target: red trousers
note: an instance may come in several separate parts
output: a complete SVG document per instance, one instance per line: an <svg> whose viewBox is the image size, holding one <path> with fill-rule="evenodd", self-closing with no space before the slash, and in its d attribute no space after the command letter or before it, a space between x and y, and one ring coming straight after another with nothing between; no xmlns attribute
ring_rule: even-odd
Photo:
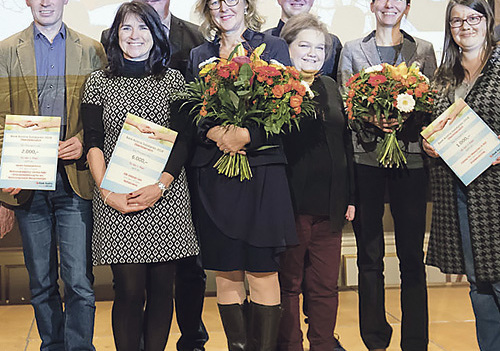
<svg viewBox="0 0 500 351"><path fill-rule="evenodd" d="M282 308L282 315L278 340L278 350L297 351L303 351L303 338L300 326L300 317L299 296L303 293L304 309L308 319L308 328L307 337L310 343L310 351L332 351L337 344L334 335L338 303L338 280L340 260L342 232L332 232L328 216L297 215L296 220L296 227L300 244L285 250L280 259L280 277Z"/></svg>

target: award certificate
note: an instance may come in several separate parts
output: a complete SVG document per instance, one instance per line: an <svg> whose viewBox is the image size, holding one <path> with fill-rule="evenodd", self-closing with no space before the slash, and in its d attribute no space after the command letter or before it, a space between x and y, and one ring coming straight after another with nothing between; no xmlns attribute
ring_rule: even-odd
<svg viewBox="0 0 500 351"><path fill-rule="evenodd" d="M16 188L36 190L55 190L61 117L13 115L6 115L3 142L0 175L0 188Z"/></svg>
<svg viewBox="0 0 500 351"><path fill-rule="evenodd" d="M463 99L459 99L425 129L420 134L425 138L465 185L468 185L490 166L495 159L500 155L500 141L497 136L486 124L466 103Z"/></svg>
<svg viewBox="0 0 500 351"><path fill-rule="evenodd" d="M163 171L168 159L177 135L177 132L151 122L129 113L126 118L103 179L101 187L116 193L128 193L148 185L156 183L159 179Z"/></svg>

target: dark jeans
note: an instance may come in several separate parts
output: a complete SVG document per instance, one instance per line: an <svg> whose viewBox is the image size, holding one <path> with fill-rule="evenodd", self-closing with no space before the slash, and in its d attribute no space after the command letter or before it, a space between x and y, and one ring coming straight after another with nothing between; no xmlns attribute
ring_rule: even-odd
<svg viewBox="0 0 500 351"><path fill-rule="evenodd" d="M202 314L206 281L206 276L201 264L201 260L199 256L193 256L176 261L175 296L175 305L177 321L181 334L177 344L177 350L182 351L191 351L195 349L204 350L204 346L208 339L208 334L202 320Z"/></svg>
<svg viewBox="0 0 500 351"><path fill-rule="evenodd" d="M309 324L307 336L310 343L310 351L332 351L337 344L336 340L333 335L336 321L338 302L338 281L342 233L331 231L329 218L325 216L300 215L295 218L298 237L300 244L289 248L281 255L280 260L281 269L280 274L280 280L282 304L282 315L278 340L278 350L283 351L303 351L303 340L300 322L299 298L301 293L308 308L308 318Z"/></svg>
<svg viewBox="0 0 500 351"><path fill-rule="evenodd" d="M40 337L42 341L41 350L67 350L95 350L92 344L95 309L95 299L92 287L93 281L90 246L92 229L91 201L85 200L76 195L71 189L64 173L57 172L56 191L36 191L31 201L24 206L16 208L15 211L21 233L25 263L29 274L31 298ZM58 283L58 263L57 246L59 246L60 272L64 285L64 311L62 304Z"/></svg>
<svg viewBox="0 0 500 351"><path fill-rule="evenodd" d="M470 296L476 320L476 332L479 346L481 351L500 351L500 282L486 282L476 281L475 274L473 253L468 219L467 198L465 187L459 184L457 187L457 203L465 266L467 278L470 284Z"/></svg>
<svg viewBox="0 0 500 351"><path fill-rule="evenodd" d="M359 314L361 335L367 349L388 348L393 330L387 321L385 312L384 271L383 259L385 254L384 233L382 218L384 213L384 197L387 187L391 212L394 222L397 255L400 263L401 285L402 328L401 347L403 351L418 351L427 350L428 340L428 312L425 267L423 261L423 241L425 232L427 176L424 169L395 169L375 167L355 164L356 196L356 214L353 226L357 243L357 255L359 294Z"/></svg>

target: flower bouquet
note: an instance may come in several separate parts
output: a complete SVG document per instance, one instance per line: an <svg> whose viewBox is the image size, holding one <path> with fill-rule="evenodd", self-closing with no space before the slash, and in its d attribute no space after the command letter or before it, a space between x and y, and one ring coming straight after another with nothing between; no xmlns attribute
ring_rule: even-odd
<svg viewBox="0 0 500 351"><path fill-rule="evenodd" d="M378 155L377 159L383 167L400 167L406 164L406 158L401 149L396 135L410 115L415 112L431 112L433 104L433 96L435 92L430 89L429 80L420 71L415 63L408 68L404 62L397 66L386 64L372 66L352 76L346 84L348 90L345 100L349 120L352 127L355 123L363 128L366 122L381 125L382 119L386 119L387 123L393 131L385 134L384 139L378 143L376 151Z"/></svg>
<svg viewBox="0 0 500 351"><path fill-rule="evenodd" d="M274 60L268 63L260 58L265 48L265 43L255 49L249 57L240 43L227 60L218 58L212 58L200 64L199 78L188 84L184 97L188 103L193 103L192 114L196 123L208 118L220 121L222 126L248 127L252 125L257 125L263 127L267 136L278 134L297 126L301 118L308 115L315 115L313 93L305 82L301 82L299 72L293 67L287 67ZM239 176L241 181L252 178L252 173L246 155L238 153L235 155L225 154L221 156L214 166L219 173L231 177ZM262 150L274 146L265 146L256 150Z"/></svg>

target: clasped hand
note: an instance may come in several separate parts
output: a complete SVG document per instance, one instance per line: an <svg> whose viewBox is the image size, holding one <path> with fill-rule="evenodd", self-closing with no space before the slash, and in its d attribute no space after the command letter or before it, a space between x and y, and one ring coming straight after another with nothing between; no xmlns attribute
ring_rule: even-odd
<svg viewBox="0 0 500 351"><path fill-rule="evenodd" d="M228 153L232 156L238 153L243 155L247 153L245 151L245 147L250 141L250 134L248 129L234 126L217 126L212 128L207 132L207 137L216 143L218 148L224 153Z"/></svg>
<svg viewBox="0 0 500 351"><path fill-rule="evenodd" d="M123 214L131 213L141 211L150 207L153 207L155 203L159 200L162 194L161 190L156 184L152 184L139 189L133 192L125 194L114 193L110 193L106 190L101 194L106 200L106 204Z"/></svg>
<svg viewBox="0 0 500 351"><path fill-rule="evenodd" d="M377 118L374 114L373 116L367 117L366 116L366 121L372 124L380 129L386 133L391 133L394 131L394 127L398 126L400 122L396 119L386 119L382 114L380 118Z"/></svg>

